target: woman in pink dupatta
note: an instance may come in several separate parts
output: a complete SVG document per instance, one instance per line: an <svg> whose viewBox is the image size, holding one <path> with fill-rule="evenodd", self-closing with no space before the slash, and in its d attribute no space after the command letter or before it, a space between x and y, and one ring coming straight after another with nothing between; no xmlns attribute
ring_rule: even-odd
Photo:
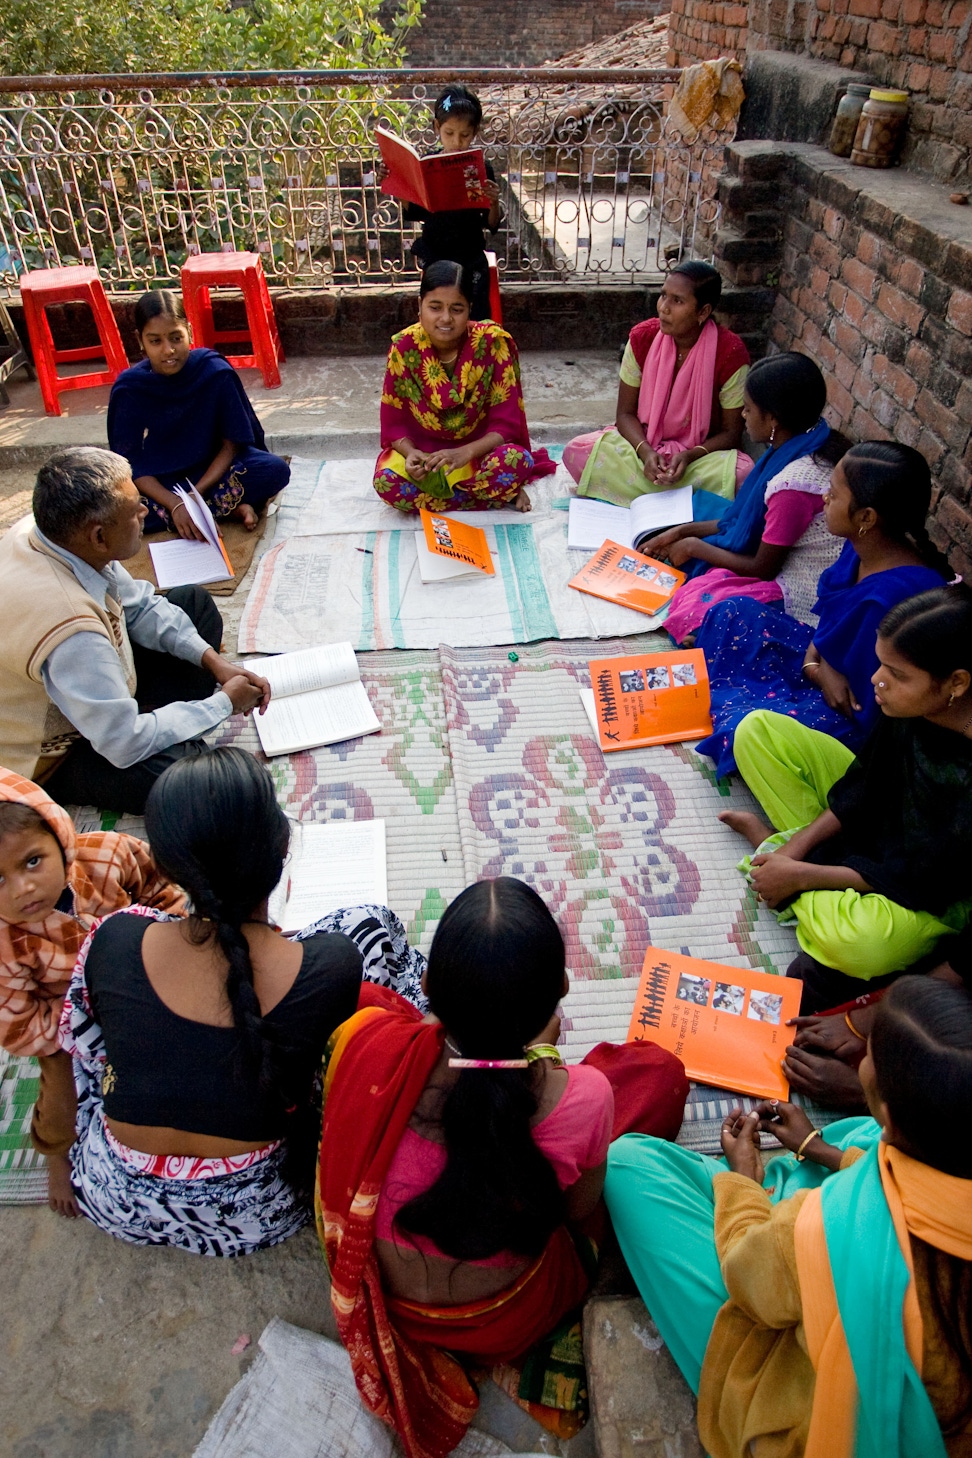
<svg viewBox="0 0 972 1458"><path fill-rule="evenodd" d="M686 262L669 273L658 300L658 316L632 329L621 365L616 426L573 439L564 450L564 464L578 483L578 493L627 505L638 495L684 484L729 500L754 463L738 448L742 437L743 390L750 357L740 337L716 324L711 316L722 292L719 272L702 262Z"/></svg>

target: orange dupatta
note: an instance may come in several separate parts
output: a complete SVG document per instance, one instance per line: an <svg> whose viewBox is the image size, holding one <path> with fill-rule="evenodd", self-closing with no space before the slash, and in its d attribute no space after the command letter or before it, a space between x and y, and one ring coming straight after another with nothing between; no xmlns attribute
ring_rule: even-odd
<svg viewBox="0 0 972 1458"><path fill-rule="evenodd" d="M824 1228L820 1189L810 1192L795 1225L795 1246L808 1351L816 1373L813 1407L804 1458L854 1458L859 1395L857 1381L838 1305ZM883 1193L887 1201L896 1236L909 1273L902 1314L904 1345L917 1373L922 1374L923 1328L913 1274L909 1233L964 1260L972 1260L972 1202L969 1198L970 1182L934 1170L882 1141L877 1156Z"/></svg>

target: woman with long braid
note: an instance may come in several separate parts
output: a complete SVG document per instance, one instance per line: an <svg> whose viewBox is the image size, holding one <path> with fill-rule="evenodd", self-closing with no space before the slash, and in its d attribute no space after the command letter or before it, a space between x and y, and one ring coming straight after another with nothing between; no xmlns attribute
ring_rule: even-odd
<svg viewBox="0 0 972 1458"><path fill-rule="evenodd" d="M268 921L267 902L282 873L289 842L288 822L276 801L270 774L252 757L236 749L219 749L176 763L155 783L146 807L146 834L168 878L186 890L192 911L181 921L139 906L136 915L106 916L82 947L62 1022L62 1043L73 1053L79 1101L77 1140L71 1152L72 1178L81 1212L106 1231L136 1244L171 1244L200 1254L236 1255L279 1243L309 1220L319 1115L314 1108L314 1082L327 1040L357 1006L363 977L415 995L425 960L408 948L402 927L385 907L356 907L332 914L289 941Z"/></svg>

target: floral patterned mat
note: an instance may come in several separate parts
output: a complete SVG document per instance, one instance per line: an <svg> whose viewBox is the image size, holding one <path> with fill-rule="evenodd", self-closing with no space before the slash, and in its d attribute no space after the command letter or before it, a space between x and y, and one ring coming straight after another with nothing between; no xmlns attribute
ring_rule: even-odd
<svg viewBox="0 0 972 1458"><path fill-rule="evenodd" d="M566 933L572 988L565 1003L564 1040L568 1057L579 1060L598 1040L624 1040L645 948L649 944L734 965L783 972L796 950L794 935L758 905L737 870L740 842L716 818L720 809L754 805L743 785L717 786L707 762L683 744L603 756L594 738L578 693L589 684L588 659L665 648L667 639L645 634L617 640L578 640L507 647L374 652L360 655L361 675L383 726L381 733L270 762L281 804L296 820L386 819L389 902L403 920L413 943L427 950L443 909L464 886L480 875L516 874L537 886ZM0 1204L43 1200L46 1179L27 1137L37 1078L33 1061L4 1058L0 1063ZM693 1093L680 1142L702 1149L718 1148L718 1125L735 1096L700 1087ZM259 750L253 721L235 717L213 733L212 742ZM142 822L77 810L78 829L113 828L141 835Z"/></svg>

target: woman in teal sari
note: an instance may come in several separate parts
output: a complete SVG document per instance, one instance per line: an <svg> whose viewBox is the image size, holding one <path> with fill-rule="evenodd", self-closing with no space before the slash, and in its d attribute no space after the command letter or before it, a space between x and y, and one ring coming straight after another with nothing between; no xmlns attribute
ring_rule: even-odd
<svg viewBox="0 0 972 1458"><path fill-rule="evenodd" d="M966 989L921 976L899 979L880 1004L860 1074L872 1118L841 1121L820 1134L794 1105L765 1103L749 1115L735 1109L723 1126L724 1161L715 1161L645 1136L625 1136L610 1148L605 1195L623 1253L662 1336L698 1398L699 1433L709 1458L966 1458L972 1448L972 998ZM759 1129L774 1133L788 1152L764 1162L759 1146Z"/></svg>

